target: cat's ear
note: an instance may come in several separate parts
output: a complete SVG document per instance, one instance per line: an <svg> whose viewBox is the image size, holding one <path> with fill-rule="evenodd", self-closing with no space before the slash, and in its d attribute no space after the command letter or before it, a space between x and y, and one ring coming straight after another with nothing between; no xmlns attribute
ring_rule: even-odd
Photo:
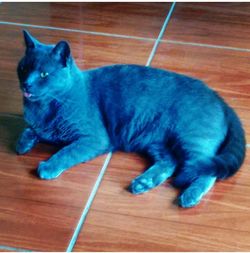
<svg viewBox="0 0 250 253"><path fill-rule="evenodd" d="M24 30L23 31L24 38L25 44L27 49L31 49L36 47L39 43L39 41L32 36L31 35L28 31Z"/></svg>
<svg viewBox="0 0 250 253"><path fill-rule="evenodd" d="M52 56L59 61L65 66L67 66L68 60L70 57L70 48L69 44L65 41L60 41L54 48L52 51Z"/></svg>

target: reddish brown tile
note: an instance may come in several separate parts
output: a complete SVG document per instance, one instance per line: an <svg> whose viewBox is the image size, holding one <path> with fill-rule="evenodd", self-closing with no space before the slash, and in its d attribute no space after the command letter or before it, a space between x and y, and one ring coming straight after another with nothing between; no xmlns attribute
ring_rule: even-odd
<svg viewBox="0 0 250 253"><path fill-rule="evenodd" d="M250 53L236 51L202 47L189 46L161 43L153 60L152 66L177 72L198 78L205 82L219 93L236 111L239 115L246 131L247 138L247 142L250 143L250 98L249 73L250 63L249 61Z"/></svg>
<svg viewBox="0 0 250 253"><path fill-rule="evenodd" d="M65 251L75 229L86 202L103 164L105 156L100 157L88 163L79 165L65 173L57 179L52 181L39 180L35 173L35 169L40 161L46 159L55 152L56 148L41 144L29 154L24 156L17 156L14 151L15 142L25 124L20 117L22 110L22 100L16 75L16 64L24 50L23 46L21 28L1 25L0 28L2 39L0 43L1 64L0 73L1 84L0 101L0 197L0 245L5 245L17 248L22 248L41 251ZM146 42L105 37L84 35L73 33L65 33L61 31L30 29L32 34L45 43L55 43L61 39L66 39L71 43L72 51L77 63L80 67L89 68L100 66L104 64L123 63L132 63L145 64L152 47L152 42Z"/></svg>
<svg viewBox="0 0 250 253"><path fill-rule="evenodd" d="M202 43L224 46L246 48L250 49L249 45L250 35L249 31L250 21L250 3L204 3L183 3L179 2L177 4L166 32L164 38L165 39L175 40L187 42ZM198 47L196 51L199 51Z"/></svg>
<svg viewBox="0 0 250 253"><path fill-rule="evenodd" d="M197 207L189 209L182 209L178 207L175 202L178 192L167 183L145 194L141 195L135 196L128 192L126 188L134 177L141 173L147 165L146 161L134 155L127 155L123 153L119 153L114 155L102 183L77 242L74 251L247 251L250 246L248 239L250 235L249 216L250 205L248 199L250 189L248 184L249 178L249 153L244 166L240 171L232 178L222 182L218 182L212 190Z"/></svg>
<svg viewBox="0 0 250 253"><path fill-rule="evenodd" d="M2 3L0 11L1 21L17 22L38 25L51 26L63 28L78 29L99 32L154 38L157 37L163 23L170 7L170 3Z"/></svg>
<svg viewBox="0 0 250 253"><path fill-rule="evenodd" d="M0 198L1 205L0 209L0 244L20 248L25 248L34 250L57 251L65 251L86 202L104 161L105 155L91 162L80 165L66 173L56 180L50 181L41 180L36 176L35 169L40 161L46 159L57 150L56 149L45 145L40 145L33 151L29 154L24 156L17 156L14 151L14 145L17 137L24 125L20 117L1 115L0 118Z"/></svg>

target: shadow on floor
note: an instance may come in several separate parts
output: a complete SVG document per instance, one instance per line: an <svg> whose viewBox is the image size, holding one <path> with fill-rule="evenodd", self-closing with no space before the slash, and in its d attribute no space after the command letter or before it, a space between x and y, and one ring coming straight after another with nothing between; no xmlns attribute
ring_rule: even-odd
<svg viewBox="0 0 250 253"><path fill-rule="evenodd" d="M8 114L4 115L5 114L0 114L0 139L1 143L0 144L1 146L5 146L9 152L14 153L15 151L15 145L18 138L22 131L25 127L25 123L21 115Z"/></svg>

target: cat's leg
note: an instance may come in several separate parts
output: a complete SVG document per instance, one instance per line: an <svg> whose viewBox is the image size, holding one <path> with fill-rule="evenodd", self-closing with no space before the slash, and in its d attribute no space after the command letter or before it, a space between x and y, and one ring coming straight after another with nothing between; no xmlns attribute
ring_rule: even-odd
<svg viewBox="0 0 250 253"><path fill-rule="evenodd" d="M196 205L200 202L202 198L211 188L214 184L216 180L217 175L218 167L214 160L217 152L220 147L223 140L223 135L220 131L216 131L221 128L218 125L217 129L215 127L207 128L201 126L191 130L187 129L186 134L180 137L181 147L184 152L183 160L181 162L181 166L178 170L178 172L173 180L173 184L177 187L180 187L183 191L178 200L180 206L185 207L191 207Z"/></svg>
<svg viewBox="0 0 250 253"><path fill-rule="evenodd" d="M174 172L176 167L176 163L171 154L170 154L165 151L164 155L164 159L162 156L161 159L163 160L156 160L154 164L142 174L134 179L131 183L129 187L129 190L134 194L140 194L146 192L155 187L161 184L174 174Z"/></svg>
<svg viewBox="0 0 250 253"><path fill-rule="evenodd" d="M16 147L16 152L19 154L24 154L30 151L39 141L39 139L35 132L30 128L28 126L22 133L17 142Z"/></svg>
<svg viewBox="0 0 250 253"><path fill-rule="evenodd" d="M216 181L216 177L214 176L200 176L191 183L181 194L178 199L178 201L179 205L185 208L193 207L199 203L204 195L212 188Z"/></svg>
<svg viewBox="0 0 250 253"><path fill-rule="evenodd" d="M216 153L217 147L212 145L208 146L204 141L196 141L196 143L192 143L192 145L189 145L188 154L185 161L183 161L183 166L179 169L177 174L173 181L174 185L183 189L182 194L178 197L178 202L180 206L188 208L196 205L200 202L203 196L209 191L216 181L217 166L213 159Z"/></svg>
<svg viewBox="0 0 250 253"><path fill-rule="evenodd" d="M200 202L202 198L212 187L216 181L217 177L216 176L216 169L217 171L216 165L213 161L213 156L210 155L208 158L205 153L206 152L201 152L197 153L190 151L190 159L186 160L182 167L179 169L178 173L173 181L174 186L184 189L178 199L179 205L186 208L195 206Z"/></svg>
<svg viewBox="0 0 250 253"><path fill-rule="evenodd" d="M101 141L94 140L82 138L79 139L64 147L46 161L41 162L37 170L38 175L42 179L53 179L57 177L61 174L66 170L77 164L88 161L96 157L109 151L108 145L101 145Z"/></svg>

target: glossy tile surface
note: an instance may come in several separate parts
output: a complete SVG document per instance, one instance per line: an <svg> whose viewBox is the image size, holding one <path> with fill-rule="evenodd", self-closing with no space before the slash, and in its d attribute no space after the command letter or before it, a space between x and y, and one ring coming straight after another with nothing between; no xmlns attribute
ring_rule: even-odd
<svg viewBox="0 0 250 253"><path fill-rule="evenodd" d="M0 10L0 20L14 22L27 23L37 25L54 26L64 28L78 29L99 32L154 38L157 37L168 11L170 7L170 3L2 3Z"/></svg>
<svg viewBox="0 0 250 253"><path fill-rule="evenodd" d="M146 194L135 196L126 191L130 181L142 172L149 164L145 159L134 154L116 153L112 158L76 242L74 251L250 251L250 237L249 166L250 160L248 148L246 160L240 171L233 177L225 181L219 182L197 207L185 210L178 207L176 201L179 191L171 186L168 182ZM22 100L15 71L17 62L23 53L22 26L0 25L0 79L1 83L0 94L0 245L36 251L65 251L71 239L90 193L103 165L104 156L89 163L79 165L62 175L59 179L52 181L42 181L35 176L35 169L40 161L47 158L56 151L55 147L40 144L36 149L26 156L16 156L14 152L14 144L24 125L20 116L22 112ZM234 47L249 48L249 3L177 3L169 24L152 62L153 66L178 72L200 78L219 93L237 112L243 122L248 142L250 144L249 52L195 46L172 44L178 41ZM110 33L105 36L47 29L26 28L41 41L53 44L62 39L70 42L73 55L78 65L83 69L118 63L131 63L145 65L153 47L154 40L127 39L115 38L114 34L152 38L157 38L171 3L1 3L0 8L0 22L5 21L88 31ZM165 40L174 40L171 44Z"/></svg>
<svg viewBox="0 0 250 253"><path fill-rule="evenodd" d="M79 165L63 174L59 179L51 181L44 181L37 178L35 170L39 162L46 159L57 150L53 147L41 144L29 154L24 156L17 156L14 151L15 142L25 124L21 118L22 110L22 100L15 71L17 62L23 53L22 28L17 27L0 25L1 39L0 44L1 64L0 73L1 84L0 97L0 211L0 245L7 245L11 247L42 251L65 251L74 232L87 200L104 162L105 156L100 157L88 163ZM68 40L72 48L72 53L76 59L78 65L82 68L91 68L106 64L123 63L131 63L144 64L154 43L139 41L120 39L86 35L47 30L29 29L32 34L40 40L46 43L55 43L62 39ZM128 52L134 52L132 56Z"/></svg>
<svg viewBox="0 0 250 253"><path fill-rule="evenodd" d="M0 202L0 244L20 248L25 248L34 250L57 251L61 251L65 250L80 216L83 208L89 196L90 192L102 166L105 156L99 158L89 163L80 165L67 172L58 179L51 181L40 180L36 175L35 170L39 162L46 159L57 150L41 144L33 151L29 154L24 156L17 156L14 151L14 144L24 125L21 118L10 115L0 115Z"/></svg>
<svg viewBox="0 0 250 253"><path fill-rule="evenodd" d="M112 159L76 245L74 251L248 251L250 246L249 238L250 234L249 214L250 208L249 196L250 192L249 183L250 178L249 171L249 152L245 163L239 173L226 181L218 182L197 207L189 209L182 209L177 206L175 201L178 194L178 190L174 189L169 183L165 183L161 186L145 194L135 196L128 192L126 189L132 179L142 172L147 166L147 162L138 156L119 153L114 155Z"/></svg>
<svg viewBox="0 0 250 253"><path fill-rule="evenodd" d="M250 3L245 2L243 3L238 2L228 3L227 2L221 3L184 3L178 2L173 15L169 24L167 33L165 34L164 39L176 40L180 41L196 43L204 43L223 46L246 48L250 49L249 41L250 39Z"/></svg>
<svg viewBox="0 0 250 253"><path fill-rule="evenodd" d="M121 153L114 155L109 166L82 231L75 247L75 251L191 251L248 251L250 247L249 241L250 231L248 222L250 209L249 198L249 151L246 160L240 171L233 177L225 181L219 182L216 185L199 206L185 210L178 207L175 201L179 191L173 188L167 183L144 195L134 196L125 190L129 182L147 167L147 162L137 156L127 155ZM250 143L250 118L249 59L250 53L216 48L198 47L161 42L153 59L152 66L177 72L201 79L218 92L236 111L240 117L246 131L247 142ZM168 40L171 35L171 26L164 35ZM188 41L189 37L184 35L183 41Z"/></svg>

